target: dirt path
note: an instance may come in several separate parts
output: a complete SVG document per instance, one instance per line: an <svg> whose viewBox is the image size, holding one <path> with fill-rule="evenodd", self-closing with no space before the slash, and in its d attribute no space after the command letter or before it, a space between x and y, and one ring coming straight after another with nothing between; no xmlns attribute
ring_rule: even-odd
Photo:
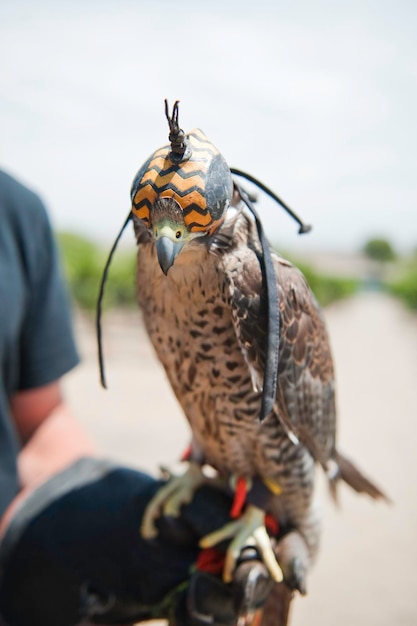
<svg viewBox="0 0 417 626"><path fill-rule="evenodd" d="M408 313L396 302L381 294L367 293L329 308L326 313L336 364L340 415L339 437L340 447L386 490L394 504L389 506L357 496L341 486L339 511L324 497L326 515L321 554L311 575L308 597L295 599L291 626L315 624L322 626L415 626L417 621L417 456L415 452L417 439L417 316ZM160 463L170 464L176 462L188 439L188 428L140 326L138 314L104 316L105 348L109 391L99 388L94 339L90 324L78 319L77 328L84 363L67 379L67 393L75 410L105 453L124 462L155 472Z"/></svg>

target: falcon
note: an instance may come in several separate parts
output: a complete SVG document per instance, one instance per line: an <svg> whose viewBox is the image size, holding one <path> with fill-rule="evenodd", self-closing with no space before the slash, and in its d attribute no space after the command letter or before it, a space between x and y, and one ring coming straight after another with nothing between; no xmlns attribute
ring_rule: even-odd
<svg viewBox="0 0 417 626"><path fill-rule="evenodd" d="M137 173L132 186L132 217L138 246L137 265L137 294L146 330L190 426L193 435L186 474L172 478L150 506L141 531L149 538L156 533L155 520L162 511L176 514L182 503L190 499L195 488L207 479L201 468L207 463L232 490L243 483L246 499L242 514L224 528L203 539L202 546L211 546L226 538L232 539L226 557L223 580L230 582L237 557L245 543L255 543L275 581L292 580L294 589L304 590L306 571L317 553L321 524L315 503L316 465L325 470L334 492L337 481L343 479L356 490L377 498L384 497L381 491L336 449L335 381L331 351L323 315L301 271L270 248L251 199L232 174L243 174L230 169L222 155L199 128L185 134L179 126L177 101L170 116L165 102L166 114L170 127L169 144L154 152ZM288 545L296 548L278 564L265 528L265 512L291 531Z"/></svg>

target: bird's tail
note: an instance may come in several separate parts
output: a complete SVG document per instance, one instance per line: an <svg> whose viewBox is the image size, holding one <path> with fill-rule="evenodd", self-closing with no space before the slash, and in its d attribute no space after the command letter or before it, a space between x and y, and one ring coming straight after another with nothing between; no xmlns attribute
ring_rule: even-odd
<svg viewBox="0 0 417 626"><path fill-rule="evenodd" d="M336 452L335 460L338 468L337 473L330 477L330 484L331 492L336 500L336 482L341 479L347 483L352 489L359 493L363 493L368 495L374 499L383 499L390 503L389 498L384 494L382 490L378 487L357 468L354 463L338 452Z"/></svg>

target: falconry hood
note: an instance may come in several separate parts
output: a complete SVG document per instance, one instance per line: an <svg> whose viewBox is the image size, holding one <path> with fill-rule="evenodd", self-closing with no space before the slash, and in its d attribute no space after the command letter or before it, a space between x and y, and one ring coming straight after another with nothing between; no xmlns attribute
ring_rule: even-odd
<svg viewBox="0 0 417 626"><path fill-rule="evenodd" d="M221 154L201 130L195 129L186 134L178 125L178 100L174 104L171 117L168 112L168 104L165 100L165 111L170 131L169 138L170 144L161 147L152 154L139 170L134 179L131 190L132 206L132 213L144 222L146 228L153 228L153 209L158 199L173 198L181 211L183 224L187 232L202 235L212 233L219 226L232 199L233 185L230 168Z"/></svg>

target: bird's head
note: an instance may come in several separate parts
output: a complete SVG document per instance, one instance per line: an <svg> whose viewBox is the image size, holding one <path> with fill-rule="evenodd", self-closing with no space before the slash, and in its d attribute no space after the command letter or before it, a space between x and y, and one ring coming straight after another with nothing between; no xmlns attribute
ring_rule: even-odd
<svg viewBox="0 0 417 626"><path fill-rule="evenodd" d="M152 235L155 242L159 264L166 275L177 256L188 244L196 239L213 234L222 222L233 195L233 184L230 169L223 157L201 130L195 129L186 135L178 125L178 101L174 105L172 115L168 114L167 102L165 100L165 110L170 130L169 138L170 143L154 152L136 174L131 190L132 204L132 213L141 220Z"/></svg>

